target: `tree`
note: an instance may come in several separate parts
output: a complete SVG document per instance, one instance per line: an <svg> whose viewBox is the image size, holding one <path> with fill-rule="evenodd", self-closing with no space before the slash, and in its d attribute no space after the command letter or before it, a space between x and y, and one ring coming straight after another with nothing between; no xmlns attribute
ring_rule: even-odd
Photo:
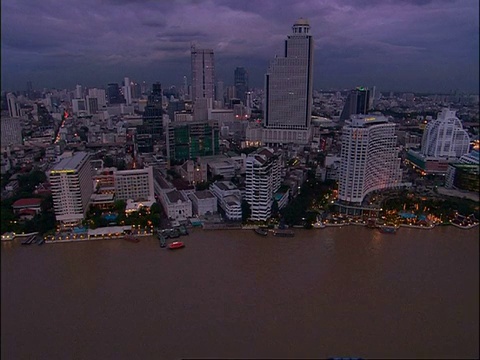
<svg viewBox="0 0 480 360"><path fill-rule="evenodd" d="M278 201L274 199L273 204L272 202L271 213L272 217L277 218L279 214L279 208Z"/></svg>
<svg viewBox="0 0 480 360"><path fill-rule="evenodd" d="M251 209L250 205L246 200L242 200L241 206L242 210L242 222L246 222L251 215Z"/></svg>

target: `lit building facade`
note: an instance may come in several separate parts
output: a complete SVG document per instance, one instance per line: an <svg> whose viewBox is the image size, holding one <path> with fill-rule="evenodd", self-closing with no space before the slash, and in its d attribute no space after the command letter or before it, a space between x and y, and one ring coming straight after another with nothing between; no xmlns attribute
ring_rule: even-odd
<svg viewBox="0 0 480 360"><path fill-rule="evenodd" d="M284 57L276 57L271 63L265 78L264 127L264 143L295 143L304 144L308 143L310 136L310 128L312 105L313 77L313 62L314 44L308 21L304 19L298 19L292 27L292 32L285 42L285 52Z"/></svg>
<svg viewBox="0 0 480 360"><path fill-rule="evenodd" d="M130 199L135 200L149 200L154 198L154 190L153 169L151 166L143 169L123 170L114 172L115 190L115 198L118 200L126 200Z"/></svg>
<svg viewBox="0 0 480 360"><path fill-rule="evenodd" d="M459 158L464 154L468 153L470 144L470 139L466 130L464 130L460 120L455 116L455 111L447 109L444 109L438 116L436 120L429 122L425 128L422 139L421 154L427 157L439 158L444 157L450 158L452 157Z"/></svg>
<svg viewBox="0 0 480 360"><path fill-rule="evenodd" d="M48 174L49 183L50 181L56 220L63 225L68 226L77 225L84 219L93 190L92 181L92 168L90 162L90 156L85 152L76 152L73 156L63 159L50 170Z"/></svg>
<svg viewBox="0 0 480 360"><path fill-rule="evenodd" d="M350 203L361 204L365 196L373 191L403 186L402 181L401 160L398 156L397 145L397 138L395 134L395 123L389 123L385 116L353 115L343 128L342 137L341 158L338 187L338 200Z"/></svg>

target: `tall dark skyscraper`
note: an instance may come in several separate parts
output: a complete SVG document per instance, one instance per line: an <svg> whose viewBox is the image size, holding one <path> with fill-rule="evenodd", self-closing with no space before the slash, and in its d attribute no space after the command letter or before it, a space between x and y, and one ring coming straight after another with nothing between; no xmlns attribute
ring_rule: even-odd
<svg viewBox="0 0 480 360"><path fill-rule="evenodd" d="M367 114L369 109L370 99L370 93L368 89L363 87L358 87L355 89L350 91L348 95L343 109L340 118L340 122L344 122L345 120L349 119L351 115L358 114Z"/></svg>
<svg viewBox="0 0 480 360"><path fill-rule="evenodd" d="M152 89L151 93L148 97L148 101L149 105L157 105L162 106L162 96L163 96L161 83L157 82L153 84L152 85Z"/></svg>
<svg viewBox="0 0 480 360"><path fill-rule="evenodd" d="M235 70L234 75L234 84L236 92L236 96L242 101L245 106L246 103L246 93L248 90L248 73L245 68L241 67L237 67Z"/></svg>
<svg viewBox="0 0 480 360"><path fill-rule="evenodd" d="M118 104L125 103L125 100L123 96L120 91L120 88L118 83L109 83L107 86L107 96L109 104Z"/></svg>
<svg viewBox="0 0 480 360"><path fill-rule="evenodd" d="M291 33L285 42L285 57L277 56L271 63L265 78L264 124L263 141L266 144L288 143L305 144L309 143L312 106L313 80L313 64L314 42L310 30L309 21L301 18L294 23Z"/></svg>

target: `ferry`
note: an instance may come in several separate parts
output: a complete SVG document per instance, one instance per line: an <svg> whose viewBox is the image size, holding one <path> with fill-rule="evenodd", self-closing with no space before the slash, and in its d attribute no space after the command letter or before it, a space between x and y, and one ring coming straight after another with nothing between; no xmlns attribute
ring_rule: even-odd
<svg viewBox="0 0 480 360"><path fill-rule="evenodd" d="M177 249L179 249L185 247L185 244L183 242L179 241L176 241L172 242L172 243L168 245L168 248L172 250Z"/></svg>
<svg viewBox="0 0 480 360"><path fill-rule="evenodd" d="M318 221L314 223L313 226L315 228L317 228L322 229L326 227L327 226L323 223Z"/></svg>
<svg viewBox="0 0 480 360"><path fill-rule="evenodd" d="M393 226L389 226L385 225L386 226L379 226L378 228L380 232L388 234L395 234L397 230L397 227Z"/></svg>
<svg viewBox="0 0 480 360"><path fill-rule="evenodd" d="M267 236L268 234L268 230L263 228L255 228L254 230L256 234L263 236Z"/></svg>
<svg viewBox="0 0 480 360"><path fill-rule="evenodd" d="M281 237L294 237L295 233L291 230L275 230L273 233L274 236Z"/></svg>

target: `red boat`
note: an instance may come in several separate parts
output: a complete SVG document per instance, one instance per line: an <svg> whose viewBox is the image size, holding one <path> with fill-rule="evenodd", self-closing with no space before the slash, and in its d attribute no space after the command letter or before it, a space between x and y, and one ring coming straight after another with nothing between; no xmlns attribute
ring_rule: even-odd
<svg viewBox="0 0 480 360"><path fill-rule="evenodd" d="M131 235L128 235L123 238L127 241L128 241L132 242L137 243L140 241L138 238Z"/></svg>
<svg viewBox="0 0 480 360"><path fill-rule="evenodd" d="M168 248L173 250L176 249L182 248L186 246L185 245L183 242L179 241L175 241L168 245Z"/></svg>

